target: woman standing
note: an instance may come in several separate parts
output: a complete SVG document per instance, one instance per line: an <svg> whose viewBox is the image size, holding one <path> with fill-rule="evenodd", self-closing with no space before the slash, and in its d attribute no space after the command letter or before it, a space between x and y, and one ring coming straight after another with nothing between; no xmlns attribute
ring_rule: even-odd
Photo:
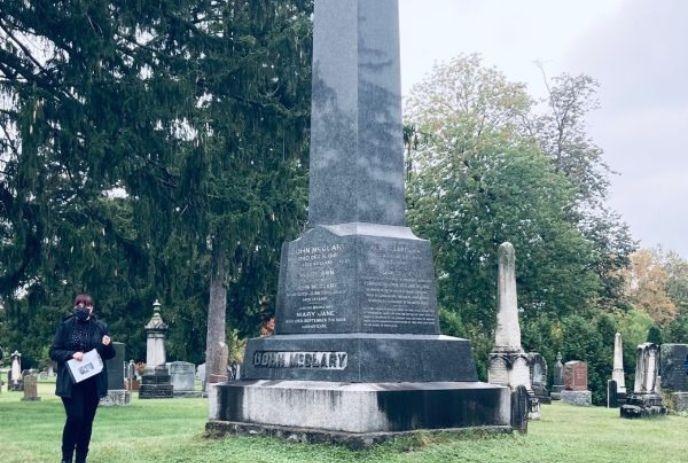
<svg viewBox="0 0 688 463"><path fill-rule="evenodd" d="M115 351L111 343L106 324L96 318L93 312L93 300L88 294L80 294L75 298L73 313L58 326L50 352L50 358L58 364L58 372L56 384L56 395L62 398L67 417L63 432L62 445L62 463L71 463L76 449L76 463L85 463L88 452L92 429L92 425L100 399L107 394L107 371L104 364L103 372L80 383L74 384L68 370L67 361L74 359L80 362L86 352L96 349L104 361L115 357Z"/></svg>

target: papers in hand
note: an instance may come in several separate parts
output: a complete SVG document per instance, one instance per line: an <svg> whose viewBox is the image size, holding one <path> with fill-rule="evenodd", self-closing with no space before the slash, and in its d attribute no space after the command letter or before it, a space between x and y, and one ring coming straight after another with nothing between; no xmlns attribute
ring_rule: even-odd
<svg viewBox="0 0 688 463"><path fill-rule="evenodd" d="M103 369L103 363L101 358L97 351L94 349L83 355L82 361L78 361L74 359L68 361L67 364L70 375L75 383L79 383L100 373Z"/></svg>

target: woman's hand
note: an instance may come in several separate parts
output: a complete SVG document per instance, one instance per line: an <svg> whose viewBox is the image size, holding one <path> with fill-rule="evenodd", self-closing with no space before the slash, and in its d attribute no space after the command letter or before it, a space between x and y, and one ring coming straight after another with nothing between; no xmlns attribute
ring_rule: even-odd
<svg viewBox="0 0 688 463"><path fill-rule="evenodd" d="M102 344L106 346L110 344L111 342L111 338L109 336L105 335L104 335L102 339Z"/></svg>
<svg viewBox="0 0 688 463"><path fill-rule="evenodd" d="M82 352L75 352L72 356L72 358L80 362L81 361L83 360L84 353Z"/></svg>

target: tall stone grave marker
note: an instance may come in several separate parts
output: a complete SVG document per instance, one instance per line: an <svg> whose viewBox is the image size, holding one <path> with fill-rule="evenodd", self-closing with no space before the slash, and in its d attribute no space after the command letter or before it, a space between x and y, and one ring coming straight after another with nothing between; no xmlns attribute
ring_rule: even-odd
<svg viewBox="0 0 688 463"><path fill-rule="evenodd" d="M195 373L196 369L194 363L179 361L167 363L170 374L174 397L187 398L202 396L202 391L195 391Z"/></svg>
<svg viewBox="0 0 688 463"><path fill-rule="evenodd" d="M662 394L667 401L667 404L670 409L677 412L684 412L688 411L688 344L661 344L661 350L660 361L661 383Z"/></svg>
<svg viewBox="0 0 688 463"><path fill-rule="evenodd" d="M106 406L120 406L129 405L131 398L131 393L127 390L126 385L125 369L126 367L125 362L126 344L119 342L111 342L115 351L115 357L106 361L108 376L108 389L107 396L101 399L100 404Z"/></svg>
<svg viewBox="0 0 688 463"><path fill-rule="evenodd" d="M623 362L623 347L622 338L620 333L615 334L614 350L612 380L616 381L617 387L617 394L621 400L626 398L626 392L624 371Z"/></svg>
<svg viewBox="0 0 688 463"><path fill-rule="evenodd" d="M551 396L553 400L561 400L561 393L564 389L564 365L562 361L563 358L561 352L558 351L554 367L553 376L553 382Z"/></svg>
<svg viewBox="0 0 688 463"><path fill-rule="evenodd" d="M8 381L8 391L23 391L23 379L21 365L21 360L22 354L15 350L11 355L11 367L9 376Z"/></svg>
<svg viewBox="0 0 688 463"><path fill-rule="evenodd" d="M209 386L210 418L207 428L212 434L250 426L281 430L282 434L308 427L309 433L294 434L330 439L344 431L362 442L372 442L371 434L422 429L509 425L509 393L506 388L477 382L477 375L468 340L439 335L436 293L430 243L415 236L405 223L404 174L399 54L398 0L315 0L311 142L308 230L298 239L283 245L278 288L276 335L248 341L241 381Z"/></svg>
<svg viewBox="0 0 688 463"><path fill-rule="evenodd" d="M153 305L154 313L151 319L145 327L147 335L147 347L146 366L141 381L141 385L139 391L139 399L173 398L173 389L170 380L169 372L166 366L165 335L168 329L168 325L163 320L160 314L161 308L161 304L156 300Z"/></svg>
<svg viewBox="0 0 688 463"><path fill-rule="evenodd" d="M619 415L623 418L639 418L665 414L667 409L663 406L662 397L658 392L659 346L653 343L645 343L638 346L634 388L634 392L627 397L626 404L621 407Z"/></svg>
<svg viewBox="0 0 688 463"><path fill-rule="evenodd" d="M592 393L588 389L588 368L586 362L578 361L570 361L565 363L564 368L564 389L561 394L561 400L572 405L583 406L588 406L592 405Z"/></svg>
<svg viewBox="0 0 688 463"><path fill-rule="evenodd" d="M531 407L529 415L532 420L540 417L540 406L533 390L531 380L530 357L524 351L521 345L521 334L518 315L517 292L515 270L515 251L511 243L505 242L499 248L499 269L497 325L495 335L495 346L489 358L488 380L490 383L508 386L513 391L519 385L525 386L529 394Z"/></svg>

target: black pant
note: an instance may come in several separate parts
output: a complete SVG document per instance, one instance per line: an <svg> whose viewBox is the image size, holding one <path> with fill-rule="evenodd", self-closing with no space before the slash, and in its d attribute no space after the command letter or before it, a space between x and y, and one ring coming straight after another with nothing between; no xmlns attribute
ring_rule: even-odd
<svg viewBox="0 0 688 463"><path fill-rule="evenodd" d="M70 462L76 448L76 462L86 461L92 430L92 425L99 402L95 378L92 378L79 384L75 384L72 389L72 394L71 398L62 398L67 417L63 432L62 445L63 460Z"/></svg>

